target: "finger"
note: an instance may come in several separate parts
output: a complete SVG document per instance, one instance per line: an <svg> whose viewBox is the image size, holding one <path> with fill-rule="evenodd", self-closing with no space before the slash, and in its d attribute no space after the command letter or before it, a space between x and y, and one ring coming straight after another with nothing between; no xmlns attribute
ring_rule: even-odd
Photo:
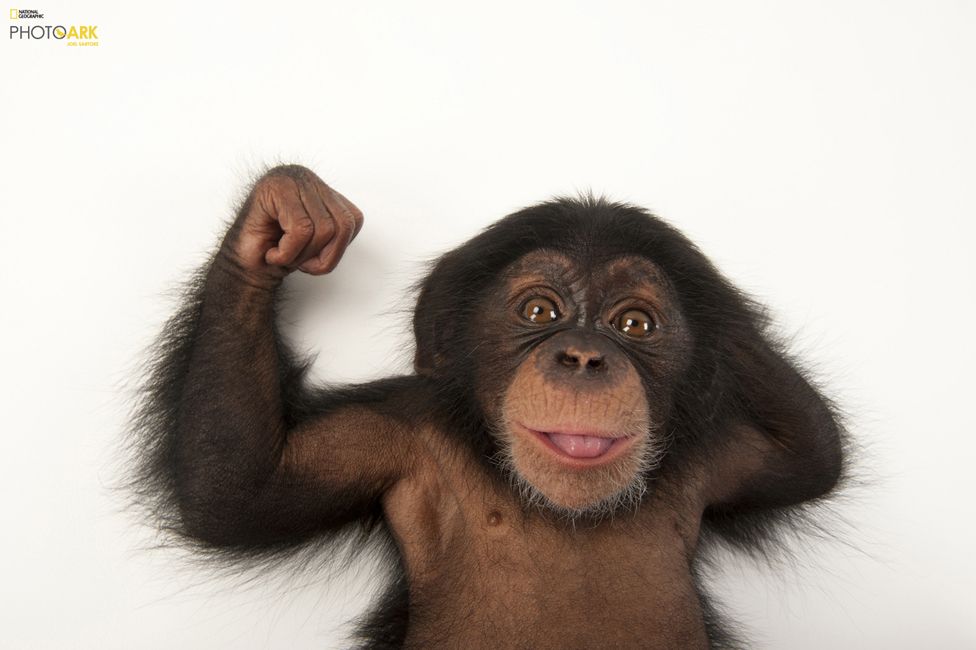
<svg viewBox="0 0 976 650"><path fill-rule="evenodd" d="M344 206L349 214L353 217L354 223L354 230L350 242L358 234L362 227L364 222L363 214L357 206L356 206L343 195L337 191L330 189L335 196Z"/></svg>
<svg viewBox="0 0 976 650"><path fill-rule="evenodd" d="M308 243L296 259L293 265L301 268L306 261L317 258L325 246L336 236L338 231L335 220L329 212L315 188L313 182L299 182L299 197L312 221L315 230Z"/></svg>
<svg viewBox="0 0 976 650"><path fill-rule="evenodd" d="M337 266L349 244L355 236L362 223L362 215L355 209L359 216L358 221L355 214L348 208L348 202L341 201L329 187L323 183L315 187L332 215L335 226L335 233L332 239L320 253L316 259L308 261L300 267L302 271L315 275L319 275L330 272Z"/></svg>
<svg viewBox="0 0 976 650"><path fill-rule="evenodd" d="M273 215L278 221L283 233L276 246L267 251L265 258L268 264L280 266L291 266L311 239L315 230L313 222L306 212L297 192L291 191L282 191L274 194Z"/></svg>
<svg viewBox="0 0 976 650"><path fill-rule="evenodd" d="M346 214L336 219L337 229L334 237L315 259L307 261L302 270L315 275L329 273L337 266L355 233L355 224L350 215Z"/></svg>
<svg viewBox="0 0 976 650"><path fill-rule="evenodd" d="M318 275L329 273L335 269L345 252L347 245L344 245L338 236L327 245L318 258L308 263L311 269L309 272Z"/></svg>
<svg viewBox="0 0 976 650"><path fill-rule="evenodd" d="M323 182L315 185L319 194L325 204L333 215L345 214L350 218L353 223L352 239L357 235L363 224L363 214L355 205L340 193Z"/></svg>
<svg viewBox="0 0 976 650"><path fill-rule="evenodd" d="M335 220L337 227L334 237L322 250L317 257L309 260L299 268L303 271L315 275L319 275L331 272L336 267L349 243L354 232L354 225L347 215Z"/></svg>

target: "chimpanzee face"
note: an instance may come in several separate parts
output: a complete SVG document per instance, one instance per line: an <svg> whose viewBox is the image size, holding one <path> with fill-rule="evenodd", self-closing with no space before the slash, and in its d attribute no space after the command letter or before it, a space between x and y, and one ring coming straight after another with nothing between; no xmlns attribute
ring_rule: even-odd
<svg viewBox="0 0 976 650"><path fill-rule="evenodd" d="M648 259L632 255L590 259L584 263L562 253L536 249L508 266L482 303L471 359L476 365L477 394L493 428L502 461L524 498L573 516L604 513L638 502L646 488L646 473L658 465L667 447L666 425L675 378L684 370L690 341L670 285L663 273Z"/></svg>

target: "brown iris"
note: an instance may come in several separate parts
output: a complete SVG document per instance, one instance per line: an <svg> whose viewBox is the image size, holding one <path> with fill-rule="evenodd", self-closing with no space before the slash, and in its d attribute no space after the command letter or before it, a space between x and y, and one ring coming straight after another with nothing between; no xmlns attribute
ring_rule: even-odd
<svg viewBox="0 0 976 650"><path fill-rule="evenodd" d="M655 329L655 324L650 315L643 311L635 309L631 309L620 313L613 321L613 325L617 330L630 337L637 338L647 337Z"/></svg>
<svg viewBox="0 0 976 650"><path fill-rule="evenodd" d="M557 307L552 300L541 296L537 296L526 300L522 305L521 310L521 316L530 322L544 324L556 321L560 315Z"/></svg>

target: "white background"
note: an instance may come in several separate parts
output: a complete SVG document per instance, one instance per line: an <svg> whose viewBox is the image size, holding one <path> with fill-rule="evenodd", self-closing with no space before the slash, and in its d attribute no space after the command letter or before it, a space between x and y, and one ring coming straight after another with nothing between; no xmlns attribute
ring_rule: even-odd
<svg viewBox="0 0 976 650"><path fill-rule="evenodd" d="M297 335L303 348L320 352L317 374L340 380L369 379L408 367L410 339L404 315L423 262L512 210L558 193L591 190L652 208L689 234L733 280L771 306L779 324L849 414L851 432L866 449L858 467L863 484L835 505L834 541L803 540L797 561L771 570L737 558L725 558L714 582L728 610L749 627L758 648L956 648L976 646L973 395L976 228L976 4L965 2L398 3L394 2L240 3L221 9L167 1L151 11L135 3L38 3L47 24L98 24L98 49L7 39L5 6L0 87L0 293L3 297L0 434L0 646L7 648L339 648L342 622L366 603L371 577L361 569L329 581L315 573L220 580L169 552L147 552L145 532L113 493L128 395L141 354L173 306L164 294L205 258L254 171L277 160L306 163L364 209L367 225L334 276L296 283L302 298Z"/></svg>

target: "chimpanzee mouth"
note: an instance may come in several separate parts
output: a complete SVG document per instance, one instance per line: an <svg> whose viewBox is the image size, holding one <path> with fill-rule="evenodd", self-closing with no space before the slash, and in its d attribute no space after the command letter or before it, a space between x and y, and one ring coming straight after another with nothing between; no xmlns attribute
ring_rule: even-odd
<svg viewBox="0 0 976 650"><path fill-rule="evenodd" d="M614 443L614 439L590 435L577 435L561 433L545 432L551 443L564 453L574 458L594 458L604 455Z"/></svg>
<svg viewBox="0 0 976 650"><path fill-rule="evenodd" d="M604 432L588 430L570 430L564 427L549 431L521 425L517 427L529 434L543 447L562 462L578 468L589 467L608 463L622 454L635 443L637 436L612 435Z"/></svg>

